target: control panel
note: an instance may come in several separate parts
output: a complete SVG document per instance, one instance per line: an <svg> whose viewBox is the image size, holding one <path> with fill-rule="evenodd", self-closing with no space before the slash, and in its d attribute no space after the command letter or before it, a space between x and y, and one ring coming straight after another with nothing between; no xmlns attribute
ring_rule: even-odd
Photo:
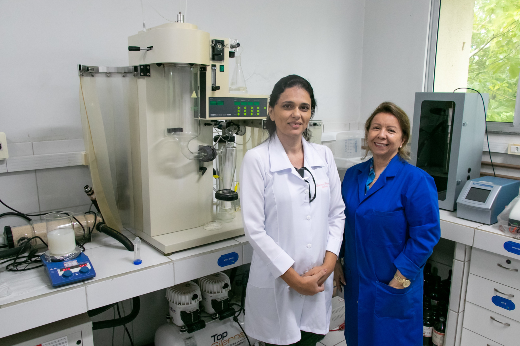
<svg viewBox="0 0 520 346"><path fill-rule="evenodd" d="M268 98L252 97L209 97L209 119L233 118L244 119L265 119L267 115L268 104L267 103Z"/></svg>
<svg viewBox="0 0 520 346"><path fill-rule="evenodd" d="M69 261L49 262L47 261L44 254L41 257L42 262L51 281L52 287L57 287L82 281L90 279L96 276L95 271L88 257L83 252L77 257Z"/></svg>

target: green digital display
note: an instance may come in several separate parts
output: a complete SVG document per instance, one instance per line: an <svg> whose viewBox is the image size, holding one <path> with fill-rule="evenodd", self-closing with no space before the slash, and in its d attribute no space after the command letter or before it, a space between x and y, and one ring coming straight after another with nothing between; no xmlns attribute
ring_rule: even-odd
<svg viewBox="0 0 520 346"><path fill-rule="evenodd" d="M258 102L254 102L254 106L258 106L261 104Z"/></svg>
<svg viewBox="0 0 520 346"><path fill-rule="evenodd" d="M224 105L224 101L219 100L218 102L217 100L217 105Z"/></svg>
<svg viewBox="0 0 520 346"><path fill-rule="evenodd" d="M247 106L247 102L241 102L241 105L246 106Z"/></svg>
<svg viewBox="0 0 520 346"><path fill-rule="evenodd" d="M210 105L217 105L217 102L215 101L210 101L210 103L209 101Z"/></svg>
<svg viewBox="0 0 520 346"><path fill-rule="evenodd" d="M234 105L239 106L242 104L238 101L234 101Z"/></svg>

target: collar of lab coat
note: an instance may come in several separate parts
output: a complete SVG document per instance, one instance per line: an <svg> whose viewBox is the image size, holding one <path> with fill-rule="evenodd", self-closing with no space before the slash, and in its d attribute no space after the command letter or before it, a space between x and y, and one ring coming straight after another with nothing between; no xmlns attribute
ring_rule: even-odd
<svg viewBox="0 0 520 346"><path fill-rule="evenodd" d="M282 171L280 170L290 169L294 172L294 167L291 163L276 133L275 133L271 139L269 139L269 148L270 170L271 172ZM326 166L325 162L313 146L309 143L302 137L302 142L304 153L304 166L310 169L313 167L319 167Z"/></svg>
<svg viewBox="0 0 520 346"><path fill-rule="evenodd" d="M370 159L363 164L355 166L358 170L358 183L359 195L360 201L364 201L380 189L386 184L388 178L393 178L399 173L406 163L397 153L392 159L371 188L370 188L365 195L365 183L369 173L370 167Z"/></svg>

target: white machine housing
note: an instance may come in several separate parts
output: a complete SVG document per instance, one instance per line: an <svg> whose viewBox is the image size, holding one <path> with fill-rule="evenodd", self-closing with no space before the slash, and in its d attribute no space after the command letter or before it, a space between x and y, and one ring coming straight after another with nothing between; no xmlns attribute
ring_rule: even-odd
<svg viewBox="0 0 520 346"><path fill-rule="evenodd" d="M203 226L212 221L213 184L212 169L212 162L203 163L210 173L199 174L199 161L186 159L182 154L182 144L170 138L165 138L164 111L160 106L165 103L163 90L164 80L163 64L168 63L196 65L200 67L200 124L198 137L187 144L190 151L196 152L199 145L212 145L212 125L203 119L210 119L210 100L224 98L242 100L256 98L263 99L267 105L267 96L239 95L230 95L228 63L230 46L228 38L210 38L209 33L199 30L196 25L185 23L167 23L129 37L129 46L154 47L150 50L129 51L129 60L131 65L150 64L150 77L138 78L137 89L139 106L137 119L131 125L132 143L139 145L139 149L133 156L133 169L136 215L141 214L143 218L135 217L133 231L147 242L166 254L244 234L242 221L239 216L219 229L206 231ZM266 107L253 114L221 117L212 116L210 120L254 119L265 118L267 111ZM224 42L219 61L213 61L212 47L218 42Z"/></svg>
<svg viewBox="0 0 520 346"><path fill-rule="evenodd" d="M236 323L230 318L222 320L215 320L207 322L206 327L193 333L182 332L178 326L170 323L159 327L155 334L155 346L184 346L188 345L205 346L249 346L245 334ZM249 337L252 346L258 341Z"/></svg>
<svg viewBox="0 0 520 346"><path fill-rule="evenodd" d="M211 304L212 300L222 300L228 298L228 293L231 289L229 277L223 273L219 272L198 279L200 288L202 293L202 305L205 311L209 314L215 314L216 312L213 308Z"/></svg>
<svg viewBox="0 0 520 346"><path fill-rule="evenodd" d="M457 200L457 217L486 224L493 224L497 222L497 217L512 200L519 195L520 181L515 180L488 176L483 177L467 181L460 194Z"/></svg>
<svg viewBox="0 0 520 346"><path fill-rule="evenodd" d="M200 288L197 284L191 281L183 283L166 289L166 297L169 303L169 312L174 324L180 327L185 325L181 318L181 311L192 312L199 309L199 303L202 299Z"/></svg>
<svg viewBox="0 0 520 346"><path fill-rule="evenodd" d="M164 24L128 37L130 67L104 67L79 65L82 119L89 164L94 187L100 208L107 225L117 229L126 228L163 253L167 254L237 236L243 235L243 225L239 212L232 221L213 228L206 227L213 219L213 178L211 173L213 166L207 154L202 161L199 149L209 150L213 143L213 128L217 121L233 121L237 127L257 127L248 134L252 144L257 142L261 120L267 117L268 97L263 95L229 94L229 60L238 45L234 39L212 37L192 24L185 23L181 22ZM125 78L125 83L115 84L114 88L123 84L124 101L128 103L118 107L116 112L111 109L101 111L101 98L96 94L103 84L95 80L117 75ZM105 94L116 94L122 90L111 90ZM112 122L111 113L117 113ZM240 156L237 160L238 167L241 162ZM109 130L114 132L109 139Z"/></svg>
<svg viewBox="0 0 520 346"><path fill-rule="evenodd" d="M38 327L0 339L0 345L19 346L51 345L54 346L94 346L92 324L87 314L85 313Z"/></svg>

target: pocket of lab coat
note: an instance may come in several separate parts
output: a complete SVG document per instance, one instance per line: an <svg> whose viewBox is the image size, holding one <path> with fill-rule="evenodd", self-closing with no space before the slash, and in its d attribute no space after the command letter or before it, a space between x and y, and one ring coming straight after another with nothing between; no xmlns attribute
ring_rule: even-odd
<svg viewBox="0 0 520 346"><path fill-rule="evenodd" d="M408 319L413 317L413 295L408 293L412 291L412 286L402 289L397 289L380 282L376 282L376 296L374 313L379 317L383 317L403 319Z"/></svg>
<svg viewBox="0 0 520 346"><path fill-rule="evenodd" d="M253 256L250 268L250 272L248 281L250 285L259 288L274 288L275 279L269 270L267 266L262 260L261 258L254 253Z"/></svg>
<svg viewBox="0 0 520 346"><path fill-rule="evenodd" d="M383 246L402 244L406 239L406 232L407 228L406 219L404 214L404 210L395 210L397 211L385 212L375 211L370 216L370 225L372 226L370 232L370 242L376 244Z"/></svg>

